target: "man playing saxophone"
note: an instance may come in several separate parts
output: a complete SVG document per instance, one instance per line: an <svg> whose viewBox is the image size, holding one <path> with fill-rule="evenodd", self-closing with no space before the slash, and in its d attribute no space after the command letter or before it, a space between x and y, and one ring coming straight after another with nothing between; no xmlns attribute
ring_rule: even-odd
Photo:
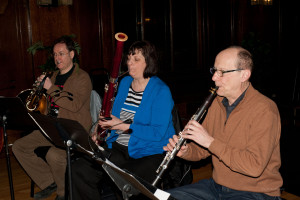
<svg viewBox="0 0 300 200"><path fill-rule="evenodd" d="M64 36L55 40L53 47L53 54L55 63L58 70L54 72L51 78L44 79L44 84L43 86L47 91L48 96L50 96L50 105L48 111L48 116L64 118L75 120L88 130L92 122L90 111L90 97L92 89L92 84L88 73L81 69L77 63L73 63L73 58L76 56L75 43L70 37ZM43 199L49 196L55 191L57 191L56 199L59 200L64 199L65 193L65 174L67 161L66 160L66 153L64 149L57 148L50 142L46 138L41 132L40 130L36 130L31 133L17 140L13 145L12 149L14 154L26 172L41 190L33 196L36 199ZM46 161L36 155L34 151L37 147L49 146L49 149L45 157ZM42 81L45 75L41 75L37 80L38 82Z"/></svg>
<svg viewBox="0 0 300 200"><path fill-rule="evenodd" d="M281 165L280 150L280 139L281 129L280 116L276 104L271 100L254 89L249 80L252 70L253 65L252 56L248 51L238 46L232 46L219 53L216 57L214 67L210 69L213 75L212 79L218 88L217 95L209 109L206 117L202 125L194 120L189 121L182 133L181 137L193 141L182 146L176 155L187 160L196 161L212 156L213 171L212 178L208 180L201 180L194 184L168 190L175 199L196 200L203 199L207 200L220 199L240 200L243 199L280 199L280 188L282 185L282 178L279 171ZM164 148L164 150L171 152L176 145L178 139L175 135Z"/></svg>

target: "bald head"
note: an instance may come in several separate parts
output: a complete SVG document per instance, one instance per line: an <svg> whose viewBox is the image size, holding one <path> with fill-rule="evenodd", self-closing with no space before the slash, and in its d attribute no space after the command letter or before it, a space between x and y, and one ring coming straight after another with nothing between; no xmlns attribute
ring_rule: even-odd
<svg viewBox="0 0 300 200"><path fill-rule="evenodd" d="M221 57L225 56L227 58L228 62L234 63L235 67L238 69L249 69L251 72L253 68L253 62L251 53L245 49L239 46L231 46L228 48L223 50L218 54L216 58L217 60L217 57Z"/></svg>

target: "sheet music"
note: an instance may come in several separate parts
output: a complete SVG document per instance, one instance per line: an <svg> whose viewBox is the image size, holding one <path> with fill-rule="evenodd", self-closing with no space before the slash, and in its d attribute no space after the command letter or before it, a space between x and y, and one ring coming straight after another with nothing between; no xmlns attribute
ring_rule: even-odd
<svg viewBox="0 0 300 200"><path fill-rule="evenodd" d="M157 188L156 189L153 195L158 199L161 200L168 200L169 196L170 198L170 193L164 191ZM103 162L103 163L109 166L111 166L120 171L126 173L125 171L117 166L113 163L107 159L104 161ZM146 186L142 185L140 186L144 187L146 190ZM129 176L133 177L132 175ZM105 170L105 167L104 168Z"/></svg>
<svg viewBox="0 0 300 200"><path fill-rule="evenodd" d="M107 159L103 162L105 162L107 164L112 166L116 168L121 171L126 172L120 168L113 163Z"/></svg>
<svg viewBox="0 0 300 200"><path fill-rule="evenodd" d="M157 189L154 194L154 196L158 198L160 200L166 200L170 197L170 193L168 193L162 190L158 189Z"/></svg>

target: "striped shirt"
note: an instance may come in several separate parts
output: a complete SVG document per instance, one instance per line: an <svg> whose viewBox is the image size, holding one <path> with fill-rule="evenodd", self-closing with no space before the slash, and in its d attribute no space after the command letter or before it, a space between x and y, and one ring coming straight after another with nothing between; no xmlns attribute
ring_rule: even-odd
<svg viewBox="0 0 300 200"><path fill-rule="evenodd" d="M128 94L120 113L120 118L123 122L124 121L128 119L134 120L134 116L139 107L140 104L142 99L143 94L143 90L142 92L135 92L132 88L131 86L130 86ZM128 146L128 143L130 138L130 134L126 133L123 134L123 131L119 130L118 130L115 132L119 134L119 135L116 141L120 144L125 145L123 146Z"/></svg>

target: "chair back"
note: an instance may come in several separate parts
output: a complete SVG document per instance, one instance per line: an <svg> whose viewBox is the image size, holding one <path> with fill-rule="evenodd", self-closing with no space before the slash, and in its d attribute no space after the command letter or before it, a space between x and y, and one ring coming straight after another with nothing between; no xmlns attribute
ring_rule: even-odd
<svg viewBox="0 0 300 200"><path fill-rule="evenodd" d="M99 115L102 105L102 99L98 93L94 90L93 89L91 93L90 104L90 111L92 119L92 125L91 132L93 132L95 128L96 126L97 128L98 122L97 124Z"/></svg>

